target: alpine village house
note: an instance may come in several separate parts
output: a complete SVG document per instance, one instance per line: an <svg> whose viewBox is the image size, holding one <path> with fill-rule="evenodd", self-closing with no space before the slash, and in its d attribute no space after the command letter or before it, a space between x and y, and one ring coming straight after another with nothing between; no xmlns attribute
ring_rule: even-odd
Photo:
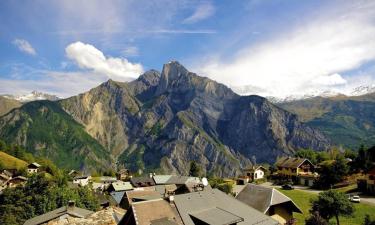
<svg viewBox="0 0 375 225"><path fill-rule="evenodd" d="M313 184L318 175L315 172L315 166L307 159L302 158L284 157L280 157L275 164L275 165L277 169L276 176L280 177L278 178L291 179L294 183L298 183L307 186L313 186Z"/></svg>

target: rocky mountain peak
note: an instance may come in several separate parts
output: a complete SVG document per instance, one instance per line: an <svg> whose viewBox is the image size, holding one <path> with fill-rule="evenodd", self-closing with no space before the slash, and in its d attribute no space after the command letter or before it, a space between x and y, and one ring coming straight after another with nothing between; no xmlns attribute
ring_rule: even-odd
<svg viewBox="0 0 375 225"><path fill-rule="evenodd" d="M163 65L163 68L158 88L156 94L160 94L166 91L170 83L176 80L182 76L186 76L189 72L186 68L176 61L171 61Z"/></svg>

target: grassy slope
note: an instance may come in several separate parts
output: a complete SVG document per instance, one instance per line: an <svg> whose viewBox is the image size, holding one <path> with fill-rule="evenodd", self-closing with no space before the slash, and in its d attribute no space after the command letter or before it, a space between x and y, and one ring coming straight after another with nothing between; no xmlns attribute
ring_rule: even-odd
<svg viewBox="0 0 375 225"><path fill-rule="evenodd" d="M313 199L317 197L317 194L309 193L305 191L297 190L278 190L280 191L289 197L300 207L304 214L295 213L294 216L298 219L297 225L305 225L305 219L309 217L310 214L309 211L311 207L310 203L310 199ZM362 225L366 214L372 215L375 215L375 206L362 203L354 204L355 208L355 212L353 217L340 217L340 224L351 225Z"/></svg>
<svg viewBox="0 0 375 225"><path fill-rule="evenodd" d="M87 134L82 126L76 122L73 118L60 108L57 103L48 101L35 101L23 105L19 110L20 119L13 123L9 123L0 130L0 137L10 143L22 144L17 142L20 136L26 135L27 140L24 147L35 155L43 156L52 160L60 167L70 169L80 169L83 165L93 168L103 168L109 161L108 153L104 149L97 141Z"/></svg>
<svg viewBox="0 0 375 225"><path fill-rule="evenodd" d="M0 151L0 162L5 168L10 169L20 169L25 167L29 164L28 163L22 160L12 156L4 152Z"/></svg>
<svg viewBox="0 0 375 225"><path fill-rule="evenodd" d="M375 144L375 102L369 100L372 98L375 100L375 96L366 98L350 98L346 97L336 98L322 98L320 97L292 102L284 103L280 104L280 107L298 115L301 120L311 126L319 129L332 140L335 144L340 145L354 149L357 149L360 144L364 144L370 146Z"/></svg>

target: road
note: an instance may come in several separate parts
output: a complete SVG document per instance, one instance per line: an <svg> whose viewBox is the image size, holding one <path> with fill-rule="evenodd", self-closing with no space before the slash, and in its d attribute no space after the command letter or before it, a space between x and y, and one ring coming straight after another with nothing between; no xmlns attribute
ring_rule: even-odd
<svg viewBox="0 0 375 225"><path fill-rule="evenodd" d="M354 195L359 195L361 199L361 202L375 206L375 197L373 196L368 196L363 194L359 192L354 192L349 194ZM293 187L298 190L305 191L311 193L317 194L323 191L320 190L312 189L306 186L294 185ZM274 185L270 182L266 182L260 185L270 187L277 188L281 188L281 186L279 185Z"/></svg>

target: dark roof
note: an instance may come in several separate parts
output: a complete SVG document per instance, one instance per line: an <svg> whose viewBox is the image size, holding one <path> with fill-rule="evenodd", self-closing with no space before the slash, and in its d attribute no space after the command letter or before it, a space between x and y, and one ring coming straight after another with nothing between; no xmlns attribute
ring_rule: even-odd
<svg viewBox="0 0 375 225"><path fill-rule="evenodd" d="M196 192L185 194L177 195L173 198L178 211L185 225L194 225L194 219L202 215L205 219L207 215L214 214L218 214L222 213L219 217L226 221L230 221L235 218L240 219L241 217L244 221L238 222L239 225L244 224L255 225L276 225L279 223L270 217L241 202L230 196L216 189L208 190L200 192Z"/></svg>
<svg viewBox="0 0 375 225"><path fill-rule="evenodd" d="M231 213L219 208L209 208L211 209L206 209L201 211L190 214L193 218L193 220L197 220L201 222L203 222L207 224L224 225L234 224L235 223L242 222L245 220L244 219Z"/></svg>
<svg viewBox="0 0 375 225"><path fill-rule="evenodd" d="M141 202L133 203L128 211L119 224L141 224L164 225L183 225L182 221L174 205L162 199L156 199L158 200L153 200ZM137 221L137 223L131 222L132 221Z"/></svg>
<svg viewBox="0 0 375 225"><path fill-rule="evenodd" d="M95 212L84 209L76 207L70 207L64 206L62 207L57 209L49 212L47 213L30 219L25 222L24 225L35 225L42 224L55 219L59 217L67 214L73 217L76 217L83 218Z"/></svg>
<svg viewBox="0 0 375 225"><path fill-rule="evenodd" d="M28 168L37 168L41 167L41 165L35 162L34 162L30 164L29 163Z"/></svg>
<svg viewBox="0 0 375 225"><path fill-rule="evenodd" d="M368 173L368 174L373 175L375 175L375 167L373 167Z"/></svg>
<svg viewBox="0 0 375 225"><path fill-rule="evenodd" d="M271 206L287 203L285 207L290 207L294 212L303 213L298 207L291 199L280 192L276 189L262 186L261 185L247 184L239 193L236 197L236 199L258 210L263 213L267 212Z"/></svg>
<svg viewBox="0 0 375 225"><path fill-rule="evenodd" d="M308 161L312 166L313 164L307 159L302 158L284 157L280 157L275 164L275 166L289 168L296 168L300 166L300 165L306 161Z"/></svg>
<svg viewBox="0 0 375 225"><path fill-rule="evenodd" d="M264 167L262 166L256 166L254 167L248 167L244 170L247 171L255 171L259 169L262 169L264 171L268 170Z"/></svg>
<svg viewBox="0 0 375 225"><path fill-rule="evenodd" d="M154 180L152 178L148 177L132 177L130 181L133 186L135 187L150 186L154 186L155 184Z"/></svg>

